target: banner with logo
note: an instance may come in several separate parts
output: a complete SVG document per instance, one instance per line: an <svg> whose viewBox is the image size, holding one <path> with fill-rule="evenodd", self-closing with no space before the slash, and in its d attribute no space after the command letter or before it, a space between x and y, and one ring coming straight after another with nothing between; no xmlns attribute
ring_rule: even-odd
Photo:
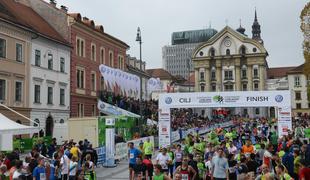
<svg viewBox="0 0 310 180"><path fill-rule="evenodd" d="M170 109L161 109L159 113L158 131L159 133L158 137L159 139L159 146L162 147L166 147L170 145L171 143L171 130L170 113Z"/></svg>
<svg viewBox="0 0 310 180"><path fill-rule="evenodd" d="M105 128L106 133L105 137L106 137L105 145L106 149L106 166L112 167L115 166L115 126L115 119L113 118L106 118L105 120L106 130Z"/></svg>
<svg viewBox="0 0 310 180"><path fill-rule="evenodd" d="M292 131L292 120L291 111L291 107L278 107L278 130L279 136L288 135L288 132L291 131Z"/></svg>
<svg viewBox="0 0 310 180"><path fill-rule="evenodd" d="M139 118L141 116L134 113L130 112L120 108L104 102L100 100L98 100L98 102L97 107L99 111L105 114L110 115L123 115L133 117Z"/></svg>
<svg viewBox="0 0 310 180"><path fill-rule="evenodd" d="M290 91L234 91L232 92L208 92L186 93L164 93L159 95L159 108L180 108L187 107L185 108L192 107L281 107L291 107Z"/></svg>
<svg viewBox="0 0 310 180"><path fill-rule="evenodd" d="M113 90L114 87L116 87L120 88L121 91L126 93L128 96L135 97L139 97L140 91L140 78L137 76L123 71L119 69L115 69L111 67L102 64L99 66L99 70L101 74L104 78L104 82L106 86Z"/></svg>
<svg viewBox="0 0 310 180"><path fill-rule="evenodd" d="M159 145L161 146L170 145L171 141L170 130L170 108L183 108L206 107L275 107L279 108L278 114L278 118L279 136L285 135L286 131L292 130L291 111L291 96L290 91L234 91L230 92L207 92L185 93L164 93L159 95ZM166 130L170 131L167 134Z"/></svg>

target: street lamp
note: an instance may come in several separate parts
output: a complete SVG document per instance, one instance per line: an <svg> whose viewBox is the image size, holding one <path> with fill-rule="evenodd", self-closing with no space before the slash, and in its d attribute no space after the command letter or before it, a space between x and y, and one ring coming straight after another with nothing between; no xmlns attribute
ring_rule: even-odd
<svg viewBox="0 0 310 180"><path fill-rule="evenodd" d="M142 114L143 112L142 107L143 109L142 102L142 51L141 49L142 41L140 28L138 26L137 32L136 41L139 42L140 48L140 72L141 70L140 75L140 116L142 120Z"/></svg>

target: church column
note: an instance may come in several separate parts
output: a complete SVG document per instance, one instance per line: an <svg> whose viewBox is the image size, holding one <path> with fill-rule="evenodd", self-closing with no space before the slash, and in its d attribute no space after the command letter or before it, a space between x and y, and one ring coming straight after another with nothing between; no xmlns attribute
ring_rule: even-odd
<svg viewBox="0 0 310 180"><path fill-rule="evenodd" d="M216 91L222 91L222 85L223 87L222 80L222 67L221 62L222 61L218 60L216 62L216 74L217 84Z"/></svg>
<svg viewBox="0 0 310 180"><path fill-rule="evenodd" d="M240 71L240 67L241 66L237 65L235 67L235 85L236 89L234 90L239 91L241 90L241 82Z"/></svg>
<svg viewBox="0 0 310 180"><path fill-rule="evenodd" d="M265 84L265 81L264 76L265 78L264 74L265 76L264 70L264 66L260 65L259 68L259 73L260 87L259 86L260 90L265 90L265 86L264 88Z"/></svg>
<svg viewBox="0 0 310 180"><path fill-rule="evenodd" d="M195 68L195 92L199 92L199 68Z"/></svg>
<svg viewBox="0 0 310 180"><path fill-rule="evenodd" d="M205 79L206 83L205 87L205 91L208 92L210 91L210 85L211 87L210 80L210 68L206 67L208 68L205 68Z"/></svg>
<svg viewBox="0 0 310 180"><path fill-rule="evenodd" d="M252 73L253 75L252 69L253 69L252 65L249 65L247 70L248 80L248 90L251 91L253 90L253 82Z"/></svg>

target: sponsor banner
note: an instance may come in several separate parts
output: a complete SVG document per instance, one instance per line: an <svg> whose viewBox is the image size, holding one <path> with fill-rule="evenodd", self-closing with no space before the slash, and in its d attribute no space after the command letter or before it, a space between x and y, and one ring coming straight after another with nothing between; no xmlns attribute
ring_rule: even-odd
<svg viewBox="0 0 310 180"><path fill-rule="evenodd" d="M98 157L97 164L98 165L104 165L106 162L106 150L105 146L103 146L95 149L97 152Z"/></svg>
<svg viewBox="0 0 310 180"><path fill-rule="evenodd" d="M115 159L122 160L122 159L126 159L128 154L128 147L127 143L117 143L115 146Z"/></svg>
<svg viewBox="0 0 310 180"><path fill-rule="evenodd" d="M126 159L128 155L128 144L129 142L133 142L134 143L134 147L138 148L140 143L144 143L147 139L148 138L149 138L151 143L154 145L154 136L148 136L150 137L145 137L129 141L125 143L117 143L115 146L115 159L122 160L122 159Z"/></svg>
<svg viewBox="0 0 310 180"><path fill-rule="evenodd" d="M181 136L180 138L180 134L179 131L175 131L171 132L171 142L175 142L179 140L180 140Z"/></svg>
<svg viewBox="0 0 310 180"><path fill-rule="evenodd" d="M172 108L195 107L259 107L286 106L291 107L290 91L249 91L245 92L237 91L232 92L210 92L206 93L204 92L198 93L200 92L194 93L164 93L159 95L159 108Z"/></svg>
<svg viewBox="0 0 310 180"><path fill-rule="evenodd" d="M106 142L105 140L106 148L106 166L115 166L115 158L114 160L115 154L115 128L113 127L111 128L107 128L105 129L106 133L105 138L106 136ZM107 118L105 122L106 124L106 126L114 126L115 122L115 119L111 118Z"/></svg>
<svg viewBox="0 0 310 180"><path fill-rule="evenodd" d="M98 102L97 107L99 111L105 114L112 115L123 115L132 117L136 117L139 118L140 116L136 114L130 112L120 108L104 102L100 100L98 100Z"/></svg>
<svg viewBox="0 0 310 180"><path fill-rule="evenodd" d="M170 109L161 109L159 113L158 131L159 133L159 145L163 147L166 147L170 145L171 143L171 130L170 113Z"/></svg>
<svg viewBox="0 0 310 180"><path fill-rule="evenodd" d="M292 123L291 112L291 108L286 106L287 107L278 107L278 133L280 137L284 135L287 135L289 131L292 131Z"/></svg>

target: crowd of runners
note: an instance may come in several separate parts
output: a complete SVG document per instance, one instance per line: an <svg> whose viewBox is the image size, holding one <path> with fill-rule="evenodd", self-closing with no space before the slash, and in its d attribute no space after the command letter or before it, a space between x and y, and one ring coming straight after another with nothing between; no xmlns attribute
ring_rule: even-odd
<svg viewBox="0 0 310 180"><path fill-rule="evenodd" d="M288 136L279 137L276 123L273 119L268 120L264 118L257 119L240 118L236 120L235 125L225 129L219 128L202 136L195 134L189 134L183 141L178 144L174 144L169 147L160 148L159 154L152 158L154 152L150 151L152 144L147 141L139 147L135 148L132 144L128 144L130 148L128 154L129 162L130 180L141 179L167 180L171 179L182 180L196 180L200 179L205 180L212 179L217 180L228 179L232 180L236 179L275 180L310 180L310 149L309 138L305 138L304 129L309 127L309 118L304 118L293 121L293 127L294 131L288 132Z"/></svg>
<svg viewBox="0 0 310 180"><path fill-rule="evenodd" d="M10 153L5 154L3 153L0 154L0 180L85 180L83 179L91 180L96 180L95 170L97 159L97 153L95 149L93 149L92 144L86 139L77 143L72 140L63 144L58 146L54 138L51 143L52 144L47 145L42 141L40 141L35 145L30 153L24 157L20 157L20 153L17 149Z"/></svg>

